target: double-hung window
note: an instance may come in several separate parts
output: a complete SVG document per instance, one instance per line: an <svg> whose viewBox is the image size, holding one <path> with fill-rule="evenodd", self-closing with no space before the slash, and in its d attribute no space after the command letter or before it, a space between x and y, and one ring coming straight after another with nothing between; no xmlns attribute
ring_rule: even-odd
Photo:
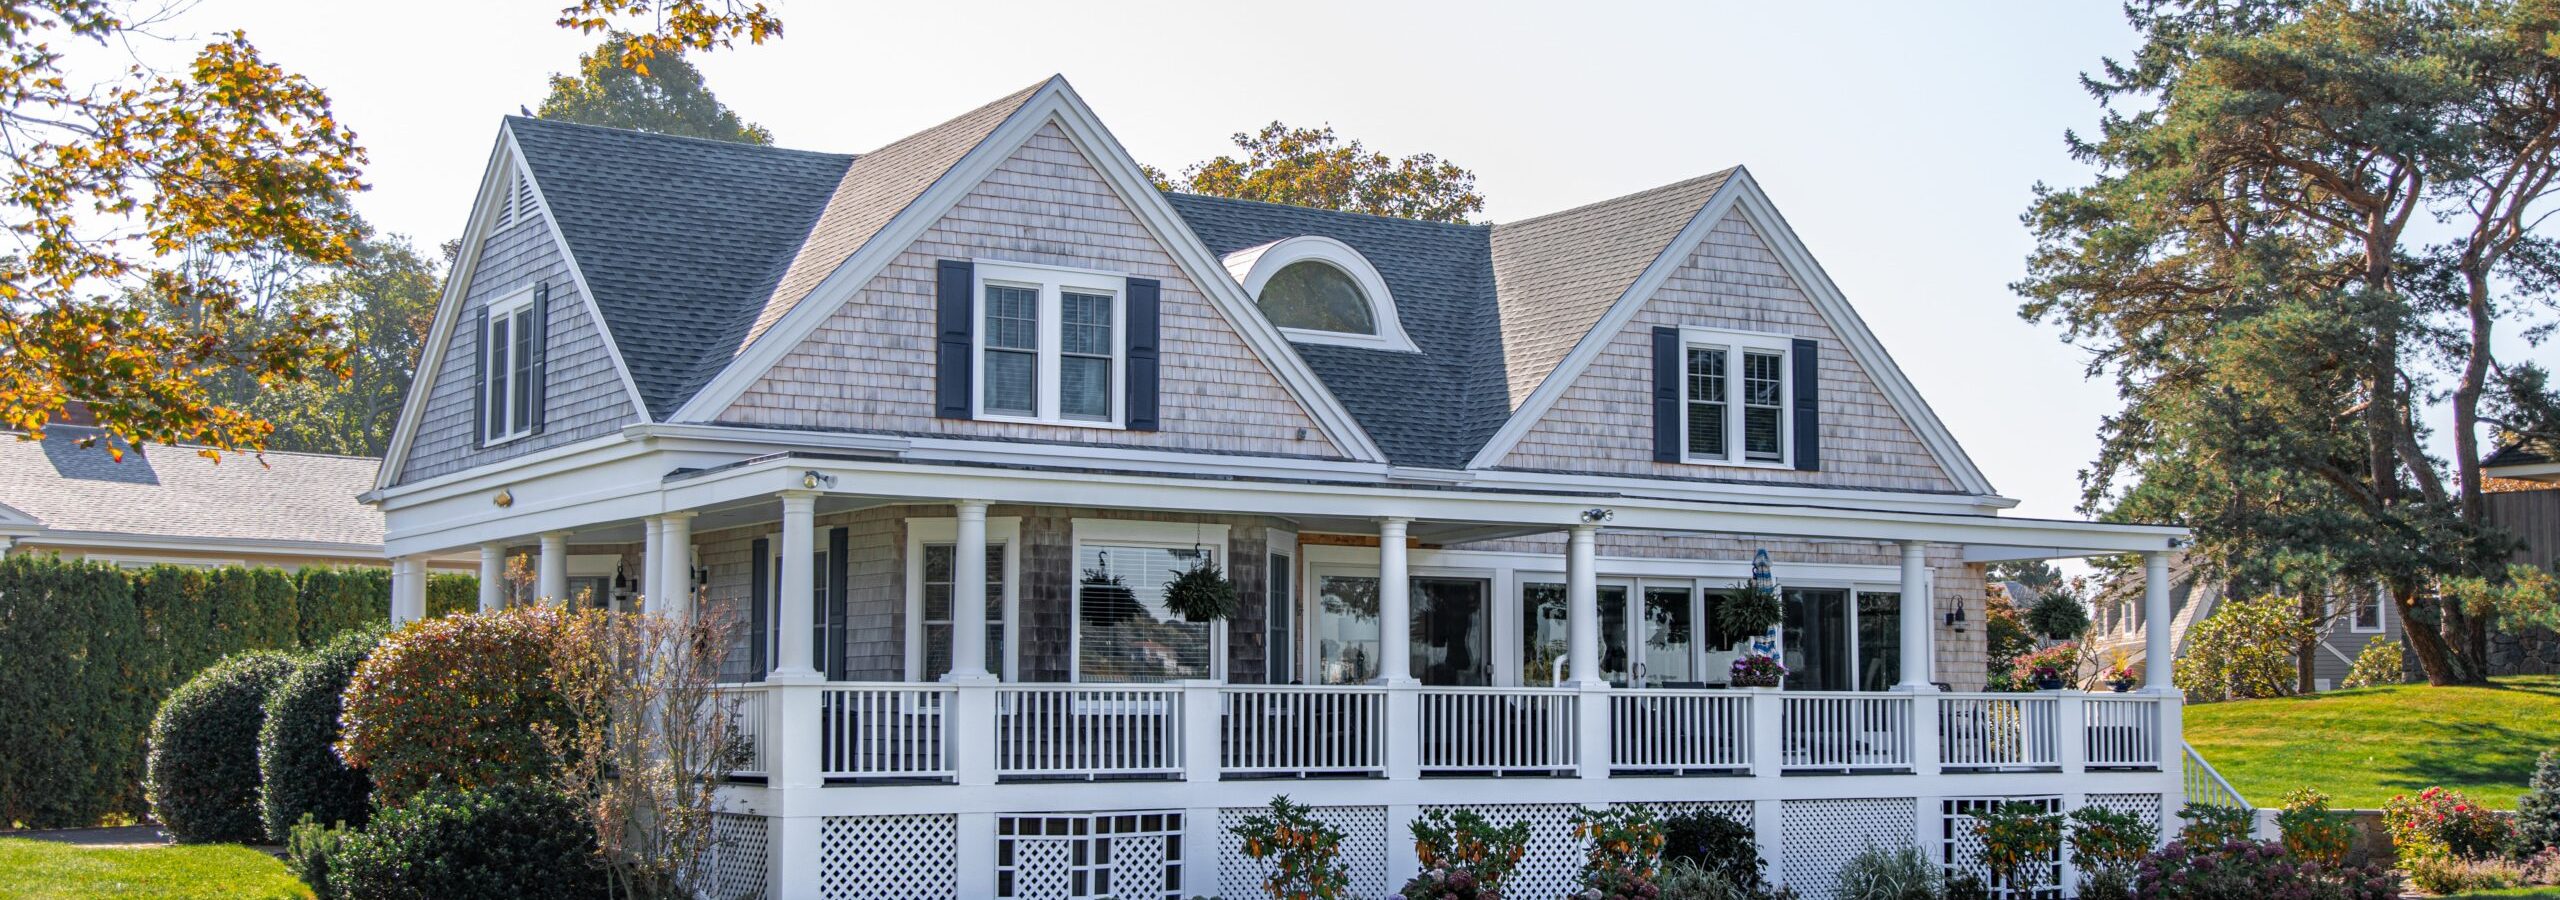
<svg viewBox="0 0 2560 900"><path fill-rule="evenodd" d="M1682 330L1682 434L1684 459L1693 463L1782 466L1790 464L1790 338L1778 335L1691 328Z"/></svg>
<svg viewBox="0 0 2560 900"><path fill-rule="evenodd" d="M498 443L524 436L533 429L538 345L541 336L535 290L528 288L493 302L486 311L485 328L481 343L481 443Z"/></svg>
<svg viewBox="0 0 2560 900"><path fill-rule="evenodd" d="M976 417L983 419L1120 428L1126 419L1120 398L1125 397L1125 278L1078 270L981 262L977 263Z"/></svg>

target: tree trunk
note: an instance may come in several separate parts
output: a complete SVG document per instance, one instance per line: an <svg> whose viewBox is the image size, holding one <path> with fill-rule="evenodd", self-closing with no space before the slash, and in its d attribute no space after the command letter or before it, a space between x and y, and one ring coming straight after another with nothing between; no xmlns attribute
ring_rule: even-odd
<svg viewBox="0 0 2560 900"><path fill-rule="evenodd" d="M2418 610L2417 592L2414 588L2395 585L2391 588L2394 604L2404 626L2403 631L2409 648L2430 685L2443 686L2461 683L2455 665L2438 629L2440 624L2424 621L2415 614Z"/></svg>
<svg viewBox="0 0 2560 900"><path fill-rule="evenodd" d="M2322 615L2325 601L2319 593L2305 590L2299 593L2298 612L2304 622L2313 624L2310 638L2302 643L2295 654L2297 683L2295 693L2308 695L2316 691L2316 655L2321 642L2318 636L2326 632L2326 623Z"/></svg>

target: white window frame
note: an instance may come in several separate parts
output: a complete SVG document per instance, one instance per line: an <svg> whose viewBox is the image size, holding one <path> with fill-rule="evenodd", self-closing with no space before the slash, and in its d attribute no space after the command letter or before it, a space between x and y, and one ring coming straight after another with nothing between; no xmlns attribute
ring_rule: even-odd
<svg viewBox="0 0 2560 900"><path fill-rule="evenodd" d="M1232 574L1233 547L1229 539L1230 526L1223 524L1077 518L1071 522L1070 565L1080 570L1083 546L1088 543L1105 545L1189 549L1196 545L1214 550L1220 570ZM1081 671L1081 584L1070 583L1069 653L1070 683L1084 683ZM1210 645L1208 649L1211 670L1206 680L1225 682L1228 675L1228 618L1209 623Z"/></svg>
<svg viewBox="0 0 2560 900"><path fill-rule="evenodd" d="M2377 587L2370 592L2363 603L2374 610L2374 624L2370 627L2361 626L2357 622L2356 608L2352 608L2347 611L2346 619L2349 633L2358 634L2381 634L2386 632L2388 628L2389 605L2381 588Z"/></svg>
<svg viewBox="0 0 2560 900"><path fill-rule="evenodd" d="M1298 537L1297 533L1276 529L1265 529L1265 556L1264 589L1266 597L1265 618L1263 625L1266 681L1272 667L1271 655L1278 651L1286 653L1285 679L1277 684L1306 680L1303 670L1304 658L1296 645L1304 642L1304 611L1298 599L1301 589L1298 565ZM1287 634L1289 647L1274 647L1268 637L1273 627L1269 617L1275 612L1289 616ZM1289 590L1277 593L1271 590L1274 576L1284 565L1287 572ZM1271 565L1276 560L1283 565Z"/></svg>
<svg viewBox="0 0 2560 900"><path fill-rule="evenodd" d="M1739 331L1691 326L1681 328L1681 353L1678 361L1680 390L1678 431L1682 459L1686 464L1793 470L1795 449L1793 409L1794 379L1792 354L1794 337L1785 334ZM1703 456L1692 453L1689 444L1690 397L1687 356L1692 347L1725 350L1725 381L1727 396L1716 402L1724 403L1726 446L1724 456ZM1749 460L1744 449L1744 356L1746 352L1778 355L1780 387L1778 433L1780 452L1778 460Z"/></svg>
<svg viewBox="0 0 2560 900"><path fill-rule="evenodd" d="M1375 334L1366 334L1287 327L1278 328L1292 342L1358 347L1399 352L1420 352L1401 327L1391 292L1377 269L1360 252L1333 238L1305 234L1238 251L1222 257L1222 263L1258 303L1261 291L1277 273L1293 264L1312 260L1327 264L1351 278L1371 310Z"/></svg>
<svg viewBox="0 0 2560 900"><path fill-rule="evenodd" d="M494 300L486 307L488 328L483 329L477 342L481 356L476 390L483 398L479 410L482 420L473 424L483 446L496 446L524 438L531 433L530 416L523 428L516 428L516 411L512 405L517 392L513 377L521 363L515 356L517 345L517 329L530 323L530 314L536 292L532 285L524 285ZM503 321L509 326L508 340L503 347L505 361L503 366L496 363L491 351L490 329ZM510 375L507 391L491 391L491 376L501 370ZM487 418L494 411L506 426L504 432L492 432Z"/></svg>
<svg viewBox="0 0 2560 900"><path fill-rule="evenodd" d="M917 517L906 519L903 678L909 682L920 682L925 659L924 580L923 556L926 545L956 543L957 519L952 517ZM1019 635L1020 517L989 517L986 526L986 542L1002 546L1002 572L1001 579L1004 649L1003 658L987 660L1004 682L1018 681Z"/></svg>
<svg viewBox="0 0 2560 900"><path fill-rule="evenodd" d="M1126 275L1091 270L982 259L973 261L974 275L971 310L971 411L977 420L1118 430L1126 428L1127 332L1129 324ZM986 410L984 400L986 393L986 298L989 285L1039 291L1034 397L1035 412L1031 415ZM1111 298L1113 328L1111 354L1110 415L1102 419L1072 418L1060 412L1063 326L1062 293L1100 294Z"/></svg>

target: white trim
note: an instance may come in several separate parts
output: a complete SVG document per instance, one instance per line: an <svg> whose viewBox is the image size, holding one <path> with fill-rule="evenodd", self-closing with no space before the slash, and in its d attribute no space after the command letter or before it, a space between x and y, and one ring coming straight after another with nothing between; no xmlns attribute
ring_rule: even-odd
<svg viewBox="0 0 2560 900"><path fill-rule="evenodd" d="M1971 495L1996 496L1995 490L1910 383L1745 169L1738 167L1692 220L1539 384L1469 464L1470 469L1494 468L1543 418L1546 413L1609 346L1674 271L1686 265L1696 246L1728 212L1741 212L1850 354L1958 487Z"/></svg>
<svg viewBox="0 0 2560 900"><path fill-rule="evenodd" d="M975 420L1114 430L1124 429L1127 412L1127 275L989 259L974 260L971 294L971 414ZM1027 289L1036 293L1034 346L1029 350L1035 360L1031 414L991 411L984 407L988 384L984 363L993 348L987 345L987 292L990 287ZM1106 399L1111 413L1100 420L1069 417L1063 412L1064 294L1107 296L1110 304L1110 379ZM1004 352L1026 352L1016 348Z"/></svg>
<svg viewBox="0 0 2560 900"><path fill-rule="evenodd" d="M902 631L902 673L907 682L921 682L924 657L923 574L922 556L926 544L956 543L957 521L955 517L907 517L903 560L904 612ZM1002 623L1005 646L1002 660L992 660L1002 681L1018 681L1021 565L1020 560L1020 517L988 517L986 524L986 541L990 546L1002 546Z"/></svg>
<svg viewBox="0 0 2560 900"><path fill-rule="evenodd" d="M2547 462L2524 463L2487 467L2483 469L2483 474L2492 477L2527 480L2550 481L2560 481L2560 460Z"/></svg>
<svg viewBox="0 0 2560 900"><path fill-rule="evenodd" d="M315 541L164 535L140 535L122 532L98 532L49 529L32 535L17 537L16 547L42 547L51 546L169 551L227 554L322 556L369 560L388 560L382 545Z"/></svg>
<svg viewBox="0 0 2560 900"><path fill-rule="evenodd" d="M1215 550L1215 562L1224 571L1232 572L1234 561L1229 525L1151 520L1074 518L1071 522L1070 553L1068 559L1071 569L1081 568L1082 549L1086 543L1177 549L1196 547ZM1070 583L1069 682L1085 684L1081 670L1081 583ZM1209 624L1208 671L1206 679L1224 682L1228 671L1227 657L1229 618Z"/></svg>
<svg viewBox="0 0 2560 900"><path fill-rule="evenodd" d="M1793 433L1794 417L1793 337L1788 334L1744 331L1684 325L1680 330L1681 346L1678 430L1682 462L1689 465L1752 469L1793 469L1796 444ZM1688 442L1690 406L1696 401L1690 396L1687 350L1700 347L1724 352L1725 396L1708 402L1723 404L1725 453L1722 458L1694 455ZM1747 354L1776 355L1779 361L1778 437L1780 450L1777 460L1750 459L1743 445L1747 428L1746 403L1742 401L1746 376L1743 367Z"/></svg>
<svg viewBox="0 0 2560 900"><path fill-rule="evenodd" d="M1301 235L1230 253L1221 260L1224 267L1255 300L1257 311L1262 290L1279 271L1299 262L1325 263L1351 279L1368 305L1377 332L1366 334L1287 327L1278 329L1289 341L1405 352L1420 352L1401 327L1398 309L1383 277L1363 254L1334 238L1318 235Z"/></svg>
<svg viewBox="0 0 2560 900"><path fill-rule="evenodd" d="M2391 606L2382 588L2376 586L2369 599L2370 606L2376 611L2375 625L2369 628L2356 625L2356 609L2362 606L2348 610L2345 618L2349 634L2362 634L2377 635L2387 633L2389 625Z"/></svg>
<svg viewBox="0 0 2560 900"><path fill-rule="evenodd" d="M1055 122L1091 158L1097 171L1248 345L1254 350L1333 443L1352 459L1384 463L1384 455L1276 329L1263 320L1248 297L1147 180L1130 157L1062 78L1054 77L931 186L911 202L673 414L670 421L697 422L715 419L909 246L1045 125Z"/></svg>
<svg viewBox="0 0 2560 900"><path fill-rule="evenodd" d="M611 577L620 572L623 558L620 554L571 554L566 556L567 568L566 572L569 577Z"/></svg>

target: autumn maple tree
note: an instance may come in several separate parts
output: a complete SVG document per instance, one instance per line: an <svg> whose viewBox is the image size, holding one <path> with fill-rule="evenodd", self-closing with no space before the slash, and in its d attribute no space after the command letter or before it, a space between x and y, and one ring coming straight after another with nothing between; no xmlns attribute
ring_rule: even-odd
<svg viewBox="0 0 2560 900"><path fill-rule="evenodd" d="M1160 189L1240 199L1462 224L1469 214L1482 210L1484 198L1476 192L1473 172L1426 153L1397 158L1367 148L1360 141L1343 139L1330 127L1294 128L1275 121L1254 134L1236 133L1232 139L1245 156L1224 155L1187 167L1179 180L1149 166L1147 172Z"/></svg>

